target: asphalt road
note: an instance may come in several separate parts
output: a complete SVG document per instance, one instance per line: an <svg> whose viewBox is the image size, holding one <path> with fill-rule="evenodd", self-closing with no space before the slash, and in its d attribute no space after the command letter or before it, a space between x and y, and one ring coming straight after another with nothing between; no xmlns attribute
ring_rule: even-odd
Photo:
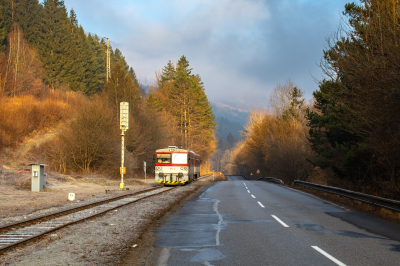
<svg viewBox="0 0 400 266"><path fill-rule="evenodd" d="M156 231L155 251L152 264L160 266L199 265L308 265L400 265L400 226L363 214L351 212L310 195L277 185L261 181L247 181L235 176L226 181L218 183L209 188L200 196L184 204L181 209Z"/></svg>

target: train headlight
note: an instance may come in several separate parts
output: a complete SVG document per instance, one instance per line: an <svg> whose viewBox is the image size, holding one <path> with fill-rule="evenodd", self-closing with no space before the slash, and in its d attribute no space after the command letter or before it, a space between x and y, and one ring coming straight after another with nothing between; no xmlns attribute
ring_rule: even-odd
<svg viewBox="0 0 400 266"><path fill-rule="evenodd" d="M188 170L188 167L184 167L184 170Z"/></svg>
<svg viewBox="0 0 400 266"><path fill-rule="evenodd" d="M184 167L180 167L180 170L184 170Z"/></svg>

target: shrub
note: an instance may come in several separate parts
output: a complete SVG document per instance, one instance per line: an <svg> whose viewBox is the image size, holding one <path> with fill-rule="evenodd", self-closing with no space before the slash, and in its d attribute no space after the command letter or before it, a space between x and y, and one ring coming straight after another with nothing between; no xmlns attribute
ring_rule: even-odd
<svg viewBox="0 0 400 266"><path fill-rule="evenodd" d="M120 149L120 136L118 122L109 106L102 100L98 98L94 100L89 100L79 106L75 111L74 118L69 121L63 128L57 139L50 143L49 154L53 164L62 172L72 171L79 172L88 172L110 166L117 168L120 161L119 153Z"/></svg>
<svg viewBox="0 0 400 266"><path fill-rule="evenodd" d="M34 131L42 130L60 121L64 118L68 116L68 106L63 100L49 98L42 100L36 98L30 95L23 96L8 98L4 98L0 99L0 146L14 146L23 140L23 139Z"/></svg>

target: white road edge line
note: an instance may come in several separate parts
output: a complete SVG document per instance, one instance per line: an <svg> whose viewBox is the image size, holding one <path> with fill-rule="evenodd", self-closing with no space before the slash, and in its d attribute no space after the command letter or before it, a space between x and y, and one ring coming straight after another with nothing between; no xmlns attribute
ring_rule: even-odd
<svg viewBox="0 0 400 266"><path fill-rule="evenodd" d="M313 248L323 255L328 258L332 261L336 263L336 264L341 266L345 266L347 265L343 263L332 256L323 250L321 249L317 246L310 246Z"/></svg>
<svg viewBox="0 0 400 266"><path fill-rule="evenodd" d="M254 198L257 198L252 194L250 195Z"/></svg>
<svg viewBox="0 0 400 266"><path fill-rule="evenodd" d="M271 215L272 217L282 225L285 227L290 227L286 224L276 216L275 215Z"/></svg>
<svg viewBox="0 0 400 266"><path fill-rule="evenodd" d="M266 208L265 207L261 202L257 201L257 202L262 208Z"/></svg>

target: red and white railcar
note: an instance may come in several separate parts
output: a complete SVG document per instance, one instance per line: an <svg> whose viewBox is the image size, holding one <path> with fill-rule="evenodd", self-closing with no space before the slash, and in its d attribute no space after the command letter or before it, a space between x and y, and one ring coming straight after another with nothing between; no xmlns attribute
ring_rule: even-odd
<svg viewBox="0 0 400 266"><path fill-rule="evenodd" d="M200 156L189 150L181 149L175 146L169 146L168 148L160 149L156 150L155 155L155 179L159 184L170 185L182 185L186 183L197 179L200 175Z"/></svg>

